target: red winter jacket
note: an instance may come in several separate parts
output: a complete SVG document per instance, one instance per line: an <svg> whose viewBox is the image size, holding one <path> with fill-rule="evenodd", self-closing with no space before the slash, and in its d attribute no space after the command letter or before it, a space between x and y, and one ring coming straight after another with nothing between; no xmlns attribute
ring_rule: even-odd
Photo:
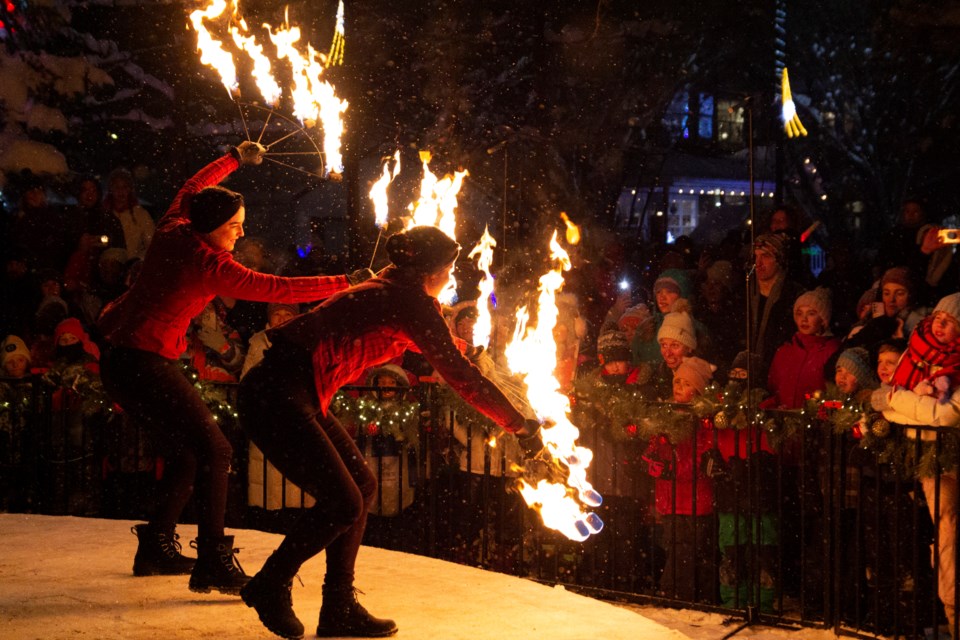
<svg viewBox="0 0 960 640"><path fill-rule="evenodd" d="M147 351L175 360L186 348L185 335L190 321L217 295L264 302L308 302L322 299L349 286L346 276L286 278L255 272L235 262L230 252L212 247L191 227L187 213L181 206L184 196L198 192L205 187L217 184L239 167L239 162L231 155L227 155L206 166L188 181L178 193L169 209L159 222L147 253L141 273L132 287L103 310L98 324L107 341L114 345Z"/></svg>
<svg viewBox="0 0 960 640"><path fill-rule="evenodd" d="M658 436L654 436L658 458L665 460L673 460L674 479L665 479L657 478L655 484L655 503L657 512L662 515L705 515L713 513L714 481L703 473L700 462L704 452L714 448L714 432L698 424L693 435L674 445ZM696 484L696 508L694 511L694 484ZM676 489L676 494L674 499L674 485Z"/></svg>
<svg viewBox="0 0 960 640"><path fill-rule="evenodd" d="M463 356L441 313L439 302L425 292L421 283L403 280L395 268L390 268L381 275L333 296L312 310L266 332L272 345L294 345L312 354L315 383L321 409L325 413L336 391L370 367L387 362L408 350L420 352L449 385L480 411L507 431L515 432L523 426L524 418L499 389Z"/></svg>
<svg viewBox="0 0 960 640"><path fill-rule="evenodd" d="M801 408L804 404L806 395L825 388L826 383L824 367L829 359L839 349L841 342L840 338L829 336L810 336L796 332L790 341L781 346L775 354L769 371L767 388L772 396L763 402L762 407L771 408L783 406L789 409Z"/></svg>

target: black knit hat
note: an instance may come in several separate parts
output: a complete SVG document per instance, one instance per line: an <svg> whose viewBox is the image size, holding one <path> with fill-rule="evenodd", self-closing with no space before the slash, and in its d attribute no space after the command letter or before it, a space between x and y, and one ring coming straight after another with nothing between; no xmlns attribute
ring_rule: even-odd
<svg viewBox="0 0 960 640"><path fill-rule="evenodd" d="M244 203L243 195L219 186L210 186L193 195L187 203L189 217L193 228L200 233L210 233L225 223L233 217Z"/></svg>
<svg viewBox="0 0 960 640"><path fill-rule="evenodd" d="M387 240L386 247L388 255L392 263L401 269L424 274L432 273L447 265L452 264L457 258L461 249L460 245L437 227L423 225L413 227L395 234Z"/></svg>

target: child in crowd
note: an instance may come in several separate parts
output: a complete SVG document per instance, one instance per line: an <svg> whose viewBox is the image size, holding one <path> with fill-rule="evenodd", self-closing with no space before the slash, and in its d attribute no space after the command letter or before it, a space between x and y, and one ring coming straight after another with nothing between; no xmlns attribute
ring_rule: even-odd
<svg viewBox="0 0 960 640"><path fill-rule="evenodd" d="M930 316L921 322L910 337L907 348L892 377L890 392L872 396L873 407L883 412L884 418L893 423L940 428L956 428L960 422L960 388L957 384L957 374L960 363L960 292L941 298ZM931 517L938 528L938 547L933 553L938 573L938 596L943 604L952 635L957 633L955 584L957 505L960 494L957 473L955 469L920 478ZM935 440L939 434L936 429L906 429L907 437Z"/></svg>
<svg viewBox="0 0 960 640"><path fill-rule="evenodd" d="M843 351L837 361L835 369L835 382L837 389L842 397L859 401L865 401L869 399L870 395L879 385L870 362L870 356L866 349L859 347L855 347Z"/></svg>
<svg viewBox="0 0 960 640"><path fill-rule="evenodd" d="M29 373L29 367L31 359L31 353L22 339L14 335L8 335L0 345L0 374L4 377L17 379L26 377Z"/></svg>
<svg viewBox="0 0 960 640"><path fill-rule="evenodd" d="M78 318L67 318L58 324L54 331L54 348L53 369L60 369L74 365L82 366L91 372L99 374L99 349L90 339Z"/></svg>
<svg viewBox="0 0 960 640"><path fill-rule="evenodd" d="M801 294L794 303L794 320L798 329L790 341L778 349L771 364L767 387L771 395L765 406L793 409L800 408L809 394L825 388L826 382L824 367L840 346L840 340L830 333L831 303L829 290L819 288Z"/></svg>
<svg viewBox="0 0 960 640"><path fill-rule="evenodd" d="M642 333L641 339L645 341L651 341L653 334L653 316L648 306L642 302L626 309L616 322L617 328L625 334L628 340L628 344L632 342L638 331Z"/></svg>
<svg viewBox="0 0 960 640"><path fill-rule="evenodd" d="M666 561L659 588L664 595L690 602L716 602L717 594L715 552L717 537L713 514L713 483L703 470L700 461L704 453L714 447L713 433L697 421L692 435L674 443L664 433L654 437L645 457L664 462L663 466L651 465L650 470L655 479L656 510L663 524L661 543L666 550ZM703 393L717 367L699 358L687 356L674 371L673 400L678 403L688 403Z"/></svg>
<svg viewBox="0 0 960 640"><path fill-rule="evenodd" d="M648 366L634 367L630 361L631 357L628 338L624 332L617 330L608 330L600 334L597 344L598 359L601 366L599 371L601 380L608 384L627 384L632 385L644 383L649 377L650 371Z"/></svg>
<svg viewBox="0 0 960 640"><path fill-rule="evenodd" d="M907 350L893 374L892 385L914 391L921 395L936 395L943 402L947 402L950 390L960 383L960 292L943 298L938 303L932 314L919 323L907 342Z"/></svg>

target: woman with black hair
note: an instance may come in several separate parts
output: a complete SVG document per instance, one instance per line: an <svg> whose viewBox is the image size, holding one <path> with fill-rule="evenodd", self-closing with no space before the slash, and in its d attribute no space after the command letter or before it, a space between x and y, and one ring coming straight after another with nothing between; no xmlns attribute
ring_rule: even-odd
<svg viewBox="0 0 960 640"><path fill-rule="evenodd" d="M184 185L159 223L138 277L129 290L105 307L98 325L108 345L100 366L105 390L132 420L149 431L166 462L155 513L149 523L134 527L140 542L134 562L134 575L191 574L189 586L192 591L236 594L249 579L234 561L233 536L224 536L228 473L232 456L231 446L193 384L183 374L177 360L185 350L187 325L217 295L268 302L305 302L319 300L350 285L346 276L285 278L253 272L235 261L231 253L238 238L244 235L245 208L242 195L216 185L242 165L261 164L264 147L250 140L203 168ZM197 560L182 556L174 527L195 488L199 494Z"/></svg>
<svg viewBox="0 0 960 640"><path fill-rule="evenodd" d="M453 337L442 315L437 297L448 283L461 246L435 227L419 226L391 236L386 245L392 265L375 278L333 296L309 312L267 332L272 345L261 362L248 372L240 387L238 405L242 425L254 443L283 475L316 499L316 504L305 511L276 550L240 594L246 604L255 608L266 628L285 638L302 638L305 629L292 609L292 580L303 563L326 549L326 571L317 635L323 637L381 637L397 632L393 621L372 617L357 601L353 585L355 561L365 528L367 511L376 494L376 481L354 441L327 408L338 389L370 367L392 360L407 350L419 351L452 388L502 428L524 438L535 438L540 423L525 418L493 383L465 358L466 343Z"/></svg>

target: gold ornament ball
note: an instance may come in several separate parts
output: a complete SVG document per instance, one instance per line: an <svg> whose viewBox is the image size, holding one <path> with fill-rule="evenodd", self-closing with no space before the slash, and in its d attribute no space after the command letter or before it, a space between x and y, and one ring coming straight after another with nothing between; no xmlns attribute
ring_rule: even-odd
<svg viewBox="0 0 960 640"><path fill-rule="evenodd" d="M725 412L721 411L716 414L714 418L714 424L715 428L720 429L725 429L729 427L729 421L728 417Z"/></svg>
<svg viewBox="0 0 960 640"><path fill-rule="evenodd" d="M890 422L883 418L879 418L872 423L870 427L870 432L875 436L879 438L886 438L890 433L891 427Z"/></svg>

